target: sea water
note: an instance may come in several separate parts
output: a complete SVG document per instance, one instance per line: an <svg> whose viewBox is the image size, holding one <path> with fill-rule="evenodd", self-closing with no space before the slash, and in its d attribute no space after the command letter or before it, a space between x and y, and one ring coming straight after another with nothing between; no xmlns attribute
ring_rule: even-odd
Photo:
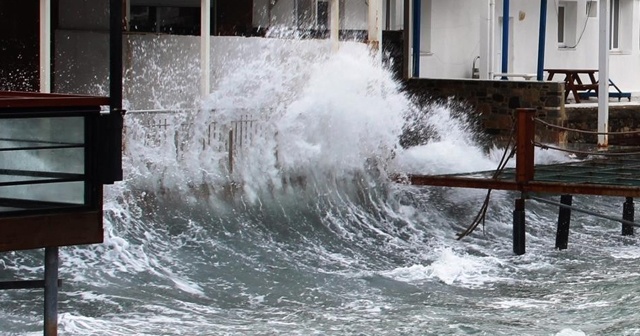
<svg viewBox="0 0 640 336"><path fill-rule="evenodd" d="M621 237L619 224L574 212L568 250L554 250L557 208L527 201L527 254L517 257L512 252L511 228L514 192L493 192L484 226L460 242L455 236L472 222L487 192L479 190L411 186L390 180L391 175L467 172L496 169L503 149L486 145L474 126L474 110L450 103L416 106L364 45L349 42L334 53L320 52L312 58L265 48L239 70L227 73L197 111L179 112L166 116L168 127L153 126L144 119L158 117L133 113L126 116L125 180L105 188L105 240L103 244L62 248L60 273L65 285L60 289L59 326L61 335L601 335L640 335L640 319L636 313L640 300L639 246L636 237ZM42 292L17 290L0 292L0 335L41 335ZM42 251L22 251L2 254L0 268L1 279L42 277ZM613 215L621 214L623 199L581 196L573 198L575 206ZM244 142L232 150L234 162L231 168L226 133L240 117L253 120ZM536 153L537 163L561 162L571 159L541 150ZM418 132L428 136L406 140L407 134Z"/></svg>

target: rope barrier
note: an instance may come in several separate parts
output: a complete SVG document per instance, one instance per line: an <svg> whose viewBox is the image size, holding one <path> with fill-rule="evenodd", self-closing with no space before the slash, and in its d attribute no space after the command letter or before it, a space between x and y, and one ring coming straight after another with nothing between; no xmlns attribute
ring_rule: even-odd
<svg viewBox="0 0 640 336"><path fill-rule="evenodd" d="M504 170L509 160L515 155L516 150L515 139L516 126L515 119L512 125L511 134L498 166L492 177L493 179L497 179ZM460 240L470 234L482 223L484 232L484 227L486 215L488 208L492 189L488 189L482 205L475 218L467 229L457 234L457 240ZM511 150L509 151L510 146L511 146Z"/></svg>
<svg viewBox="0 0 640 336"><path fill-rule="evenodd" d="M538 118L534 118L535 121L540 123L546 126L546 127L559 129L567 131L570 131L578 133L598 135L625 135L640 134L640 130L638 131L615 132L603 132L583 130L570 128L551 124L543 120Z"/></svg>
<svg viewBox="0 0 640 336"><path fill-rule="evenodd" d="M534 142L534 146L547 150L555 150L575 154L592 155L596 155L608 157L640 155L640 152L617 152L613 153L609 152L594 152L575 150L561 148L536 142Z"/></svg>

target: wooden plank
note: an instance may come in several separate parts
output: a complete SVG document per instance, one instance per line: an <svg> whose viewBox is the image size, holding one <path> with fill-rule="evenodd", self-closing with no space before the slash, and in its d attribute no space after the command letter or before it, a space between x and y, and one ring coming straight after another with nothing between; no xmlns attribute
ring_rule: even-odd
<svg viewBox="0 0 640 336"><path fill-rule="evenodd" d="M80 213L54 214L48 215L6 218L0 218L0 252L17 250L32 249L54 246L62 246L86 244L101 243L103 239L102 210Z"/></svg>
<svg viewBox="0 0 640 336"><path fill-rule="evenodd" d="M529 183L519 184L512 180L501 180L463 177L411 175L408 178L408 182L413 185L434 186L461 188L504 190L542 193L557 194L572 194L613 196L630 197L640 197L640 187L635 187L595 184L579 183L564 183L552 182L530 181ZM400 178L397 182L401 182Z"/></svg>
<svg viewBox="0 0 640 336"><path fill-rule="evenodd" d="M109 98L104 97L81 95L56 94L27 92L5 91L0 91L0 109L13 108L39 108L46 107L50 108L63 107L94 107L102 105L109 105Z"/></svg>

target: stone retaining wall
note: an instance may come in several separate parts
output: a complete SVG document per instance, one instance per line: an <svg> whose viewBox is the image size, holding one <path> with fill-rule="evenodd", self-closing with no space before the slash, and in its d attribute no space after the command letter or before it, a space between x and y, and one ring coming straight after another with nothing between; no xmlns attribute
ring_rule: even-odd
<svg viewBox="0 0 640 336"><path fill-rule="evenodd" d="M550 123L562 125L566 119L563 95L565 83L555 82L496 80L460 79L411 79L405 82L405 89L420 104L436 101L447 101L452 100L466 104L478 111L480 124L485 133L498 141L506 139L511 133L515 108L535 108L539 117ZM537 134L541 142L564 142L563 133L541 129Z"/></svg>
<svg viewBox="0 0 640 336"><path fill-rule="evenodd" d="M516 108L536 108L538 117L549 123L570 128L597 131L597 107L592 104L572 104L565 107L564 96L564 82L519 81L505 80L495 81L471 79L410 79L404 82L405 90L421 105L436 101L454 101L469 106L478 112L481 129L494 141L504 141L510 134ZM610 106L609 121L611 132L623 132L640 130L640 105L619 105ZM560 144L571 143L597 143L597 136L551 129L538 125L536 131L537 141ZM611 145L640 145L640 135L613 135L608 138Z"/></svg>

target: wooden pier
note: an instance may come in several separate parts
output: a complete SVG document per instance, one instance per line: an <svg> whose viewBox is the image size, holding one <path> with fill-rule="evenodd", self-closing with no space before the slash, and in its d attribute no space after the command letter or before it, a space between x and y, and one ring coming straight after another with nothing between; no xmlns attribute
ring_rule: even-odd
<svg viewBox="0 0 640 336"><path fill-rule="evenodd" d="M633 197L640 197L640 152L620 151L599 151L590 153L568 150L538 143L535 138L537 124L547 127L557 127L536 119L536 111L532 109L517 109L515 117L513 147L506 149L512 151L502 159L515 155L516 163L515 169L504 169L504 161L497 170L460 174L438 175L408 175L406 181L413 185L519 191L521 196L515 200L513 222L513 233L514 253L520 255L525 253L525 201L529 199L554 205L560 207L556 248L563 249L567 247L570 214L571 210L582 212L623 223L622 234L627 235L633 234L633 227L638 226L633 221ZM571 206L571 195L589 195L618 196L626 198L622 218L585 211ZM534 152L536 146L551 150L560 150L579 153L583 155L592 154L589 158L582 161L549 165L534 165ZM535 194L550 194L563 195L559 203L549 201L533 196ZM573 131L595 133L590 131L573 130Z"/></svg>

